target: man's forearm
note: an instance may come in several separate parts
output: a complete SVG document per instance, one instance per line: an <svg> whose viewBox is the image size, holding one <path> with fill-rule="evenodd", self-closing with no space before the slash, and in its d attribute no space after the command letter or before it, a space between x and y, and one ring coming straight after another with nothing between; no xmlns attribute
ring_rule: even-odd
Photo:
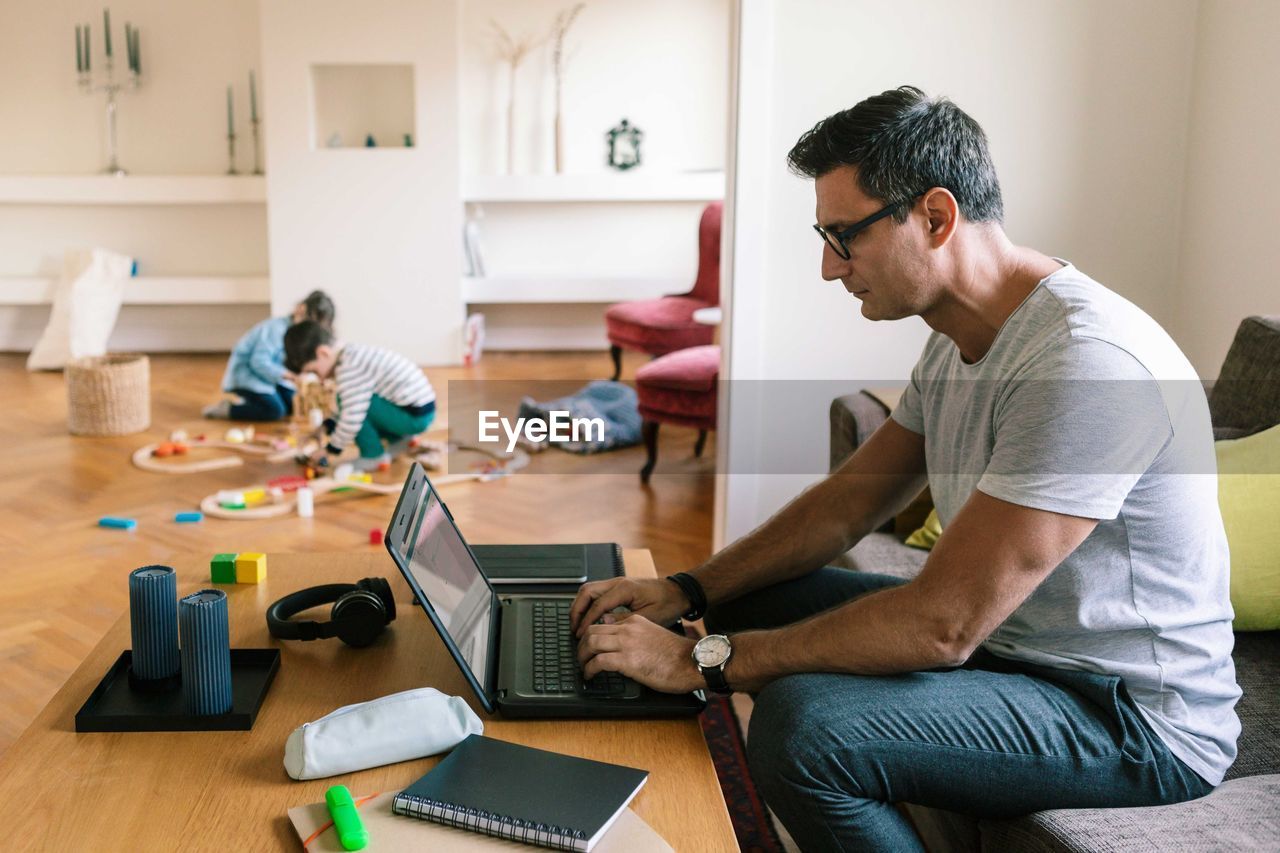
<svg viewBox="0 0 1280 853"><path fill-rule="evenodd" d="M768 585L802 576L826 564L894 515L924 488L927 479L923 437L889 419L834 473L806 490L752 533L726 548L691 573L701 583L710 605L719 604Z"/></svg>
<svg viewBox="0 0 1280 853"><path fill-rule="evenodd" d="M710 604L722 603L762 587L801 576L824 565L857 542L866 531L859 529L855 509L849 502L857 499L847 494L849 483L830 476L807 489L754 531L723 549L691 573L702 584Z"/></svg>
<svg viewBox="0 0 1280 853"><path fill-rule="evenodd" d="M959 665L966 659L970 650L949 622L948 617L920 599L919 593L909 584L876 592L801 622L773 630L745 632L733 635L733 657L724 670L730 686L737 691L756 691L780 677L796 673L833 672L870 675L909 672Z"/></svg>

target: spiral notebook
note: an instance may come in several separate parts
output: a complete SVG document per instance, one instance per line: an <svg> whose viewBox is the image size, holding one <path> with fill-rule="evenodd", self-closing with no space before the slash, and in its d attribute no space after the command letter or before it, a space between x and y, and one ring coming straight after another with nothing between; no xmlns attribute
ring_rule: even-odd
<svg viewBox="0 0 1280 853"><path fill-rule="evenodd" d="M356 805L370 837L365 853L400 853L407 850L428 850L432 853L508 853L530 849L516 842L392 814L393 793L388 793L356 797ZM597 845L593 853L673 853L672 849L652 827L630 809L625 809ZM326 805L320 802L289 808L288 816L303 848L310 853L345 853Z"/></svg>
<svg viewBox="0 0 1280 853"><path fill-rule="evenodd" d="M648 772L518 745L472 734L425 776L392 799L395 813L530 844L562 850L590 852L647 781Z"/></svg>

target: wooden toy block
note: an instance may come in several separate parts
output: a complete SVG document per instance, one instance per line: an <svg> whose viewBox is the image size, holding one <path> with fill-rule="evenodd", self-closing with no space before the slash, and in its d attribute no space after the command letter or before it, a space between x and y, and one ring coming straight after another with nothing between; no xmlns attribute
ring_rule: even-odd
<svg viewBox="0 0 1280 853"><path fill-rule="evenodd" d="M180 512L175 515L175 522L180 523L197 523L203 521L203 513L199 512Z"/></svg>
<svg viewBox="0 0 1280 853"><path fill-rule="evenodd" d="M137 523L136 519L106 516L99 519L98 524L101 527L129 530L133 530L137 528Z"/></svg>
<svg viewBox="0 0 1280 853"><path fill-rule="evenodd" d="M369 545L383 545L383 530L374 528L369 531Z"/></svg>
<svg viewBox="0 0 1280 853"><path fill-rule="evenodd" d="M391 466L390 462L382 461L377 467L378 472L386 472L390 470Z"/></svg>
<svg viewBox="0 0 1280 853"><path fill-rule="evenodd" d="M236 556L235 565L235 571L236 583L258 583L267 579L267 559L265 554L259 553L242 553Z"/></svg>
<svg viewBox="0 0 1280 853"><path fill-rule="evenodd" d="M233 553L215 554L211 561L211 578L213 583L220 584L229 584L236 583L236 571L237 555Z"/></svg>
<svg viewBox="0 0 1280 853"><path fill-rule="evenodd" d="M246 505L252 505L266 501L266 491L260 488L250 489L245 491L243 497L243 503Z"/></svg>

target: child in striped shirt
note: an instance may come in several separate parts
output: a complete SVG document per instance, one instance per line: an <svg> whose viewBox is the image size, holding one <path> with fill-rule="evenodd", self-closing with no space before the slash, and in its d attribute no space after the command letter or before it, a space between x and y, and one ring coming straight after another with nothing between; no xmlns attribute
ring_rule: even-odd
<svg viewBox="0 0 1280 853"><path fill-rule="evenodd" d="M339 409L327 446L317 452L312 461L318 463L328 455L337 457L353 440L360 451L360 459L354 464L358 470L371 470L405 451L412 437L426 430L434 418L436 396L433 387L419 368L403 356L375 346L337 342L331 331L321 324L308 320L293 325L285 332L285 366L295 374L311 372L323 379L335 376Z"/></svg>

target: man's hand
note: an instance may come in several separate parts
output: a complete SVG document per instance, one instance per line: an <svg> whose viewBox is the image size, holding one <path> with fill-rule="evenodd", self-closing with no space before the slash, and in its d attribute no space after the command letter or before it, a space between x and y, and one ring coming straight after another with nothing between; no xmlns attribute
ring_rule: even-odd
<svg viewBox="0 0 1280 853"><path fill-rule="evenodd" d="M705 686L705 681L692 659L693 640L678 635L635 613L616 618L607 614L604 624L589 624L578 646L578 659L583 668L583 677L588 680L603 671L618 672L652 689L669 693L686 693Z"/></svg>
<svg viewBox="0 0 1280 853"><path fill-rule="evenodd" d="M680 588L674 583L665 579L642 579L618 578L605 581L592 582L582 585L571 607L570 614L571 624L579 638L584 636L586 628L617 607L626 607L633 613L661 625L671 624L692 606Z"/></svg>

